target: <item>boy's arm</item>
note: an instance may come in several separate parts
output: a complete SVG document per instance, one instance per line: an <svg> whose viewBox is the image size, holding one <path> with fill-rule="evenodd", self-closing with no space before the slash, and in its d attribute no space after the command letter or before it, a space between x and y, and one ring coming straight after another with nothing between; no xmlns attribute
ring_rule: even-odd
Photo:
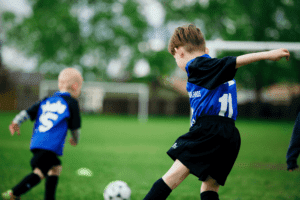
<svg viewBox="0 0 300 200"><path fill-rule="evenodd" d="M40 104L41 100L33 105L27 110L23 110L17 115L16 116L13 120L9 127L9 130L13 136L16 131L20 136L20 128L21 124L29 119L33 120L32 121L36 119Z"/></svg>
<svg viewBox="0 0 300 200"><path fill-rule="evenodd" d="M286 57L286 60L289 60L290 52L286 49L280 48L282 49L278 49L264 52L253 53L247 54L240 56L237 57L236 62L236 68L238 68L245 65L262 60L266 60L279 61L281 58Z"/></svg>
<svg viewBox="0 0 300 200"><path fill-rule="evenodd" d="M20 134L20 127L23 122L27 121L30 117L27 112L28 111L22 110L13 120L9 127L9 130L13 136L16 131L19 136Z"/></svg>
<svg viewBox="0 0 300 200"><path fill-rule="evenodd" d="M71 133L72 137L70 139L70 143L72 146L76 146L78 144L80 137L80 129L75 129L77 130L71 130Z"/></svg>
<svg viewBox="0 0 300 200"><path fill-rule="evenodd" d="M70 99L68 99L68 104L70 112L70 117L68 123L68 128L69 128L71 132L71 136L69 140L70 144L73 146L77 146L78 143L80 138L81 119L79 108L78 101L72 98Z"/></svg>

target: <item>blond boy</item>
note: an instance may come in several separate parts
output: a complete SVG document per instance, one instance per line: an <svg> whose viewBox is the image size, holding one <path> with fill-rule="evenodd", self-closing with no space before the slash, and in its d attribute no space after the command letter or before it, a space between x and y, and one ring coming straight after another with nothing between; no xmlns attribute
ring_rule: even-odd
<svg viewBox="0 0 300 200"><path fill-rule="evenodd" d="M22 181L10 190L2 194L3 199L20 199L20 196L28 191L41 182L42 179L46 178L45 187L45 200L51 200L55 199L55 195L58 182L58 178L62 169L61 160L57 157L63 155L63 151L67 130L70 129L72 136L69 141L72 146L76 146L78 144L80 132L81 122L78 103L76 99L80 96L83 79L79 71L73 68L66 68L59 73L58 81L59 91L53 95L45 98L35 104L27 110L21 111L14 119L8 128L13 136L16 131L20 136L20 125L27 120L30 119L35 122L33 133L31 140L30 149L34 155L31 161L32 172L25 177Z"/></svg>

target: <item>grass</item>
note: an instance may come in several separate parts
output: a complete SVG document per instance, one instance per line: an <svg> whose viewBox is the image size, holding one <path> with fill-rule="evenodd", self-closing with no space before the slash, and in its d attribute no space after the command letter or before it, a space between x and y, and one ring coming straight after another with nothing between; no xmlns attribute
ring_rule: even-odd
<svg viewBox="0 0 300 200"><path fill-rule="evenodd" d="M148 123L140 124L135 117L119 116L105 116L83 115L82 120L82 131L80 144L73 148L68 142L65 146L64 155L61 159L63 164L63 170L59 180L56 199L71 199L76 200L103 199L102 193L108 183L115 180L122 180L128 183L132 190L132 200L141 200L149 190L154 182L159 178L169 169L173 162L165 152L172 146L177 137L186 132L189 127L189 118L169 118L161 117L149 119ZM285 157L294 123L293 121L275 121L248 119L238 119L236 124L240 131L242 139L242 146L236 164L228 178L225 187L221 187L219 193L221 200L250 200L254 199L273 200L287 199L292 200L300 199L300 171L290 173L285 170ZM29 145L33 123L27 122L21 126L21 136L11 137L8 131L8 125L16 113L0 113L0 127L2 131L0 135L0 193L12 187L31 171L29 163L31 156ZM171 194L168 200L199 200L199 190L201 183L192 174ZM38 200L43 199L44 191L44 181L23 196L21 200ZM94 174L90 177L77 175L78 168L89 168Z"/></svg>

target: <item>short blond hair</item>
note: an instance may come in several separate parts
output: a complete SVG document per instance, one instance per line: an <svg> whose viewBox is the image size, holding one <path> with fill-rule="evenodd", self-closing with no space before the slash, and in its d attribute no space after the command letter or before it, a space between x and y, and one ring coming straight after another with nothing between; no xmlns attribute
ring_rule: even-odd
<svg viewBox="0 0 300 200"><path fill-rule="evenodd" d="M77 83L80 85L82 85L83 79L81 74L77 69L73 68L65 68L65 69L61 71L58 77L59 90L60 89L70 89L72 85L72 84Z"/></svg>

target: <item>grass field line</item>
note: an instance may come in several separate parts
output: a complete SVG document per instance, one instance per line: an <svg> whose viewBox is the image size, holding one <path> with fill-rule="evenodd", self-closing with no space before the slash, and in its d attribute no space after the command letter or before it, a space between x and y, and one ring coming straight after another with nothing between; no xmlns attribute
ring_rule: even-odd
<svg viewBox="0 0 300 200"><path fill-rule="evenodd" d="M287 165L285 164L269 163L237 163L233 166L240 168L246 168L259 169L270 170L283 171L287 171ZM299 174L300 170L298 169L293 172L298 172Z"/></svg>
<svg viewBox="0 0 300 200"><path fill-rule="evenodd" d="M0 147L4 149L4 148L11 149L26 149L26 150L28 149L29 151L29 142L26 142L26 143L23 141L9 140L5 140L5 139L1 141L0 142Z"/></svg>

